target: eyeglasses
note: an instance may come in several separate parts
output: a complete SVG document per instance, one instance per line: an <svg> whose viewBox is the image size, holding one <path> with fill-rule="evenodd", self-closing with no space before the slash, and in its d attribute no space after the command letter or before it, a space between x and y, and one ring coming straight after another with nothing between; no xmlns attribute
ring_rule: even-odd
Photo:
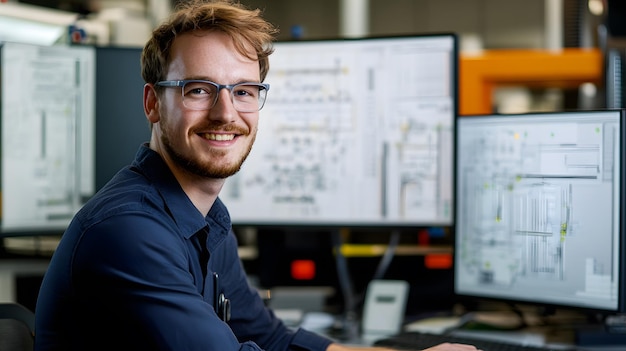
<svg viewBox="0 0 626 351"><path fill-rule="evenodd" d="M220 90L225 89L230 91L231 100L235 109L240 112L255 112L261 110L264 105L269 88L269 84L247 82L228 85L224 85L205 80L171 80L157 82L155 85L165 87L181 87L183 105L189 109L194 110L209 110L217 103Z"/></svg>

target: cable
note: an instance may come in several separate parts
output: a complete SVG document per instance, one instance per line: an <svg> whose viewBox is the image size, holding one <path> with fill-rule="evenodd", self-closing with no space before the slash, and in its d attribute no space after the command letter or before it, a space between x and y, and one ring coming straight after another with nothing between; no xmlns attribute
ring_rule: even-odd
<svg viewBox="0 0 626 351"><path fill-rule="evenodd" d="M356 302L349 271L347 265L346 259L341 250L342 245L341 230L332 231L331 236L335 253L336 265L339 283L344 298L345 312L339 328L344 336L341 336L347 340L351 340L358 336L358 322L356 308Z"/></svg>
<svg viewBox="0 0 626 351"><path fill-rule="evenodd" d="M396 249L398 245L400 237L400 232L397 230L393 230L387 247L383 255L375 273L372 279L382 279L384 276L395 254Z"/></svg>
<svg viewBox="0 0 626 351"><path fill-rule="evenodd" d="M365 298L365 291L357 294L354 291L350 277L350 273L347 266L346 258L341 252L342 241L340 232L338 231L333 233L333 239L336 255L337 268L340 286L344 295L344 301L346 305L346 311L356 312L356 308L362 303ZM391 234L387 247L383 255L371 280L383 279L396 252L400 238L400 232L397 230L393 230Z"/></svg>
<svg viewBox="0 0 626 351"><path fill-rule="evenodd" d="M332 240L335 253L336 266L338 275L339 284L344 297L345 307L346 311L353 311L355 307L354 293L349 271L347 265L346 259L341 250L343 242L341 236L341 230L332 231Z"/></svg>

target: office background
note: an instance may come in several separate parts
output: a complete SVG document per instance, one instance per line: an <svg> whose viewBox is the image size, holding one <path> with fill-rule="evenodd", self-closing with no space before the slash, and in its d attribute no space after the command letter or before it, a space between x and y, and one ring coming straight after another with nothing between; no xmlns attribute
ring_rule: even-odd
<svg viewBox="0 0 626 351"><path fill-rule="evenodd" d="M391 0L322 0L313 2L304 0L242 0L243 4L263 9L265 17L280 28L279 40L298 38L307 39L332 38L346 36L371 36L441 32L454 32L459 34L461 54L472 55L484 50L535 49L559 50L563 48L597 48L603 44L605 37L601 25L607 22L608 15L607 6L615 8L619 6L618 1L606 0ZM66 13L81 13L86 20L79 21L93 34L97 36L93 41L100 44L130 46L142 46L152 27L168 14L178 0L8 0L7 4L16 3L36 6ZM495 103L507 112L529 109L555 109L579 104L578 93L571 91L564 93L557 89L529 90L523 85L510 84L506 87L499 87L494 95ZM584 92L588 101L580 102L586 106L596 104L592 88L588 86Z"/></svg>
<svg viewBox="0 0 626 351"><path fill-rule="evenodd" d="M562 46L592 46L595 27L605 14L602 10L605 0L530 0L526 1L512 0L322 0L313 2L304 0L242 0L243 4L263 9L266 18L277 25L281 31L279 39L289 39L295 35L304 38L324 38L340 36L345 23L350 20L365 21L365 34L372 35L406 34L430 32L452 31L471 41L472 47L478 44L486 49L505 48L542 48ZM8 0L9 3L31 4L55 10L85 14L89 17L109 21L121 26L120 22L134 21L137 26L144 20L151 26L166 15L177 0ZM127 39L120 38L112 31L111 42L133 41L133 32L120 33ZM140 34L134 43L141 46Z"/></svg>
<svg viewBox="0 0 626 351"><path fill-rule="evenodd" d="M277 25L281 31L279 39L312 39L340 37L347 34L369 36L445 32L459 32L461 54L466 57L478 55L485 50L546 50L558 53L562 48L598 48L604 38L602 24L606 22L607 13L597 10L607 1L567 0L379 0L362 1L248 0L243 3L264 9L266 18ZM252 228L238 228L244 259L260 284L266 286L287 285L300 286L313 285L338 287L328 232L305 232L293 229L267 229L259 231ZM102 34L96 31L96 38L91 38L97 45L136 48L141 46L153 25L166 15L173 4L168 1L147 0L139 1L101 1L44 0L12 1L8 2L36 6L65 13L83 13L87 30L94 23L105 23L108 30ZM494 111L517 111L601 105L603 85L596 85L595 90L583 85L575 88L529 87L521 83L500 87L494 93ZM409 309L419 310L428 305L434 308L446 307L432 303L439 300L445 305L451 292L451 271L444 266L437 269L427 266L424 255L407 254L396 257L389 268L388 277L406 277L406 266L415 271L412 283L419 284L417 303ZM417 233L411 232L403 233L401 241L408 245L447 245L450 238L444 229L428 229ZM364 255L356 254L350 259L363 275L354 274L357 290L362 290L375 268L381 254ZM15 296L32 308L39 274L28 272L19 276L18 291ZM296 260L313 260L316 264L316 275L311 279L294 279L288 263ZM355 243L374 244L385 243L389 233L382 235L376 230L351 231L349 238ZM31 241L27 244L11 242L19 247L35 247L38 255L46 256L45 246L49 238L19 238ZM357 34L349 33L344 24L355 19L361 27ZM352 3L355 11L349 10Z"/></svg>

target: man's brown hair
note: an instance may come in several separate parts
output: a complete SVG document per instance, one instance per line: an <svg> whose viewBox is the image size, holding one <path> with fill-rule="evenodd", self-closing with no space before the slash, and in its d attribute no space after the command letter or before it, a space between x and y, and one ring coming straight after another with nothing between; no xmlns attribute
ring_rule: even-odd
<svg viewBox="0 0 626 351"><path fill-rule="evenodd" d="M153 31L151 37L144 47L141 58L142 77L146 83L155 83L165 79L165 71L169 63L171 46L176 36L185 33L197 31L220 31L231 37L238 52L253 60L258 59L259 63L261 81L265 80L269 67L269 56L273 51L272 43L277 30L273 25L262 18L260 9L251 10L237 2L226 0L213 1L201 0L190 0L179 4L168 20ZM255 57L250 49L254 50Z"/></svg>

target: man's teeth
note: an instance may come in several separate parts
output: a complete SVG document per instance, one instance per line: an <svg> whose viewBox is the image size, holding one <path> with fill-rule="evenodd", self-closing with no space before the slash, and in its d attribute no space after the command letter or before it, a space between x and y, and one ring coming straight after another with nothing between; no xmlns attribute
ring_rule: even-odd
<svg viewBox="0 0 626 351"><path fill-rule="evenodd" d="M209 140L224 141L226 141L233 140L235 135L233 134L211 134L207 133L206 135L205 133L205 138Z"/></svg>

